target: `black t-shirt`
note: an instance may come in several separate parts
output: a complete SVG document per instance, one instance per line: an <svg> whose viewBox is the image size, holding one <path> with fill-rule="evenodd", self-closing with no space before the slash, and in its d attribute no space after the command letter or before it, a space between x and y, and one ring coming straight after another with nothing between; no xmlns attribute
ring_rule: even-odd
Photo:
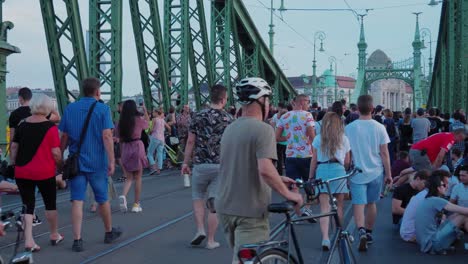
<svg viewBox="0 0 468 264"><path fill-rule="evenodd" d="M428 136L438 133L439 133L439 130L442 126L442 121L437 117L428 117L426 118L430 121L431 127L430 125L430 130L428 134Z"/></svg>
<svg viewBox="0 0 468 264"><path fill-rule="evenodd" d="M13 142L18 143L18 151L16 159L16 165L24 166L32 160L43 141L49 129L54 126L54 123L47 121L38 123L34 123L24 122L20 124L14 134Z"/></svg>
<svg viewBox="0 0 468 264"><path fill-rule="evenodd" d="M451 121L445 120L441 122L441 132L450 132L449 130L450 122Z"/></svg>
<svg viewBox="0 0 468 264"><path fill-rule="evenodd" d="M382 116L380 115L374 115L373 119L382 124L383 122Z"/></svg>
<svg viewBox="0 0 468 264"><path fill-rule="evenodd" d="M411 198L419 192L418 190L412 188L410 184L406 182L406 184L400 186L396 188L395 189L393 195L393 199L400 200L402 201L401 206L402 208L406 208ZM398 215L392 214L393 218L393 222L394 224L398 224L398 223L402 217L402 215Z"/></svg>
<svg viewBox="0 0 468 264"><path fill-rule="evenodd" d="M11 113L9 119L9 127L12 128L16 129L18 125L21 121L22 120L30 116L31 116L31 110L29 106L22 106L18 108Z"/></svg>

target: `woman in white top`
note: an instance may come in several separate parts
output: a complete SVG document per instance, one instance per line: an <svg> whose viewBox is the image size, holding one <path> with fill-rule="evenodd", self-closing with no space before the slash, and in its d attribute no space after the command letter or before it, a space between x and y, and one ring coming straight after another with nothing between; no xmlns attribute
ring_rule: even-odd
<svg viewBox="0 0 468 264"><path fill-rule="evenodd" d="M350 163L350 145L347 137L345 136L343 123L339 115L333 112L328 112L322 120L321 133L314 138L312 145L313 154L310 169L310 179L317 178L317 179L328 180L339 177L344 176ZM337 198L338 216L341 222L343 221L343 208L344 194L349 192L348 191L346 179L330 182L330 187L332 194ZM322 250L330 250L330 243L328 230L330 217L321 217L320 224L322 235ZM322 213L330 212L329 195L325 185L320 190L319 200Z"/></svg>

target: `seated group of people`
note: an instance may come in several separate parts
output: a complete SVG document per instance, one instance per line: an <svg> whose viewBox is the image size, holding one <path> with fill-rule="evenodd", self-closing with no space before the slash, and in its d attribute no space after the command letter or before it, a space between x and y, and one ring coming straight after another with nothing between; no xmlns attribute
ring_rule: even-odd
<svg viewBox="0 0 468 264"><path fill-rule="evenodd" d="M400 153L400 160L394 164L401 172L394 179L395 187L392 202L392 213L394 228L399 231L401 237L404 241L418 243L422 252L428 253L443 254L459 239L463 238L463 230L468 233L468 158L463 159L462 153L457 149L451 149L455 142L463 141L465 137L465 130L457 130L451 133L438 133L413 145L409 153ZM451 161L453 161L453 170L451 171L443 163L450 152ZM405 164L411 164L409 168L404 169Z"/></svg>

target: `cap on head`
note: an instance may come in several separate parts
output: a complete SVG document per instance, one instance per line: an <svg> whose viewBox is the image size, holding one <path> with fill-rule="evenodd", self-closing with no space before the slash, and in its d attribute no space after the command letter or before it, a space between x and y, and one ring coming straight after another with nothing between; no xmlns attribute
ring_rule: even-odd
<svg viewBox="0 0 468 264"><path fill-rule="evenodd" d="M272 94L272 90L266 81L261 78L255 77L251 77L249 78L245 78L237 83L236 88L236 92L238 99L239 103L245 105L249 104L265 96L269 96Z"/></svg>

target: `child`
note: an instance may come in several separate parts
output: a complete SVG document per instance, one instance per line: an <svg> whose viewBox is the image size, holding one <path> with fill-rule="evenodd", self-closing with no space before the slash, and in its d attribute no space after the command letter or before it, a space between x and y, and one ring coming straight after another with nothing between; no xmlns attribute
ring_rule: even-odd
<svg viewBox="0 0 468 264"><path fill-rule="evenodd" d="M454 186L450 197L450 201L453 203L463 207L468 207L468 164L465 160L465 164L459 166L459 170L457 171L459 176L460 183Z"/></svg>

